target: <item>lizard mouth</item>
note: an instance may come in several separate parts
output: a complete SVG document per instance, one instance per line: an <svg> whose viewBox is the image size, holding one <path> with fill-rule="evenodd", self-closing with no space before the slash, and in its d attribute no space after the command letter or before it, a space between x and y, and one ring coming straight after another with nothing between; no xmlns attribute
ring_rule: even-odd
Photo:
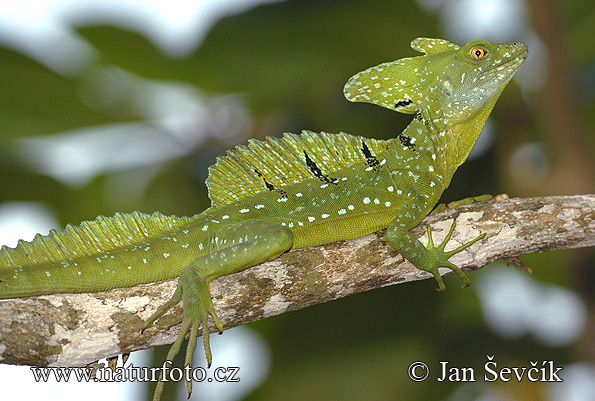
<svg viewBox="0 0 595 401"><path fill-rule="evenodd" d="M499 73L503 79L510 78L520 67L524 62L528 56L528 49L523 43L517 42L513 42L509 45L513 48L508 53L504 53L500 61L493 64L488 69L484 71L484 76L492 76Z"/></svg>

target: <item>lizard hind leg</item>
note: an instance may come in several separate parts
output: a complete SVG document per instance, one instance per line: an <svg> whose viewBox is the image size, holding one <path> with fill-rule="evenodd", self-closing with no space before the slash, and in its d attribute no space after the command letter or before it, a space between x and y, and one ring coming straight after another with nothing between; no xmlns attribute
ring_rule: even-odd
<svg viewBox="0 0 595 401"><path fill-rule="evenodd" d="M461 206L465 205L469 205L475 203L493 200L495 197L489 194L483 194L485 195L474 196L451 202L447 204L439 204L429 215L434 215L442 212L448 210Z"/></svg>
<svg viewBox="0 0 595 401"><path fill-rule="evenodd" d="M279 224L262 220L251 220L223 227L218 236L226 239L219 244L213 244L217 247L224 243L229 246L217 250L209 254L201 256L194 261L181 273L177 288L172 298L157 310L145 323L145 328L183 299L184 307L182 325L178 336L168 352L167 361L171 361L178 354L186 334L190 332L188 347L185 359L185 366L192 368L193 353L196 346L197 339L200 327L207 361L209 368L212 362L212 355L210 347L210 335L208 321L210 315L219 333L223 333L223 324L217 315L212 302L209 283L216 278L233 273L275 258L293 247L293 233L287 228ZM160 369L160 377L153 400L158 401L163 390L162 371ZM190 397L192 389L192 381L187 381L186 386Z"/></svg>

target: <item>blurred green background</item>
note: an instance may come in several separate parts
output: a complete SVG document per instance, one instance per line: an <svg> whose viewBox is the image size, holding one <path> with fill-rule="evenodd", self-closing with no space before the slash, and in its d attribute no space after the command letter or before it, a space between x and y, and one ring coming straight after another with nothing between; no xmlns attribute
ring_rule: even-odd
<svg viewBox="0 0 595 401"><path fill-rule="evenodd" d="M192 18L190 2L173 1L160 5L112 1L100 6L98 1L63 1L79 5L49 16L32 7L24 13L33 30L18 29L18 19L0 9L0 244L15 245L17 239L103 215L136 210L190 216L209 206L206 188L207 167L228 149L247 140L303 130L343 132L383 139L393 137L403 130L412 117L366 104L352 104L343 98L342 87L350 76L373 65L416 54L408 45L416 37L442 37L459 44L482 37L495 42L519 40L529 45L529 59L504 91L472 156L458 171L442 200L446 202L484 193L521 197L595 193L595 3L591 0L481 0L355 1L292 0L277 2L237 1L209 9L208 18ZM522 256L535 273L529 278L500 263L469 274L473 286L462 290L457 277L446 277L447 292L439 295L432 280L380 289L247 325L246 336L263 350L241 364L242 386L210 387L208 400L401 400L592 400L595 393L595 289L593 248ZM483 378L486 355L494 355L499 367L531 366L531 361L552 361L563 368L564 384L521 381L487 383ZM437 382L440 361L476 369L475 383ZM430 379L416 383L407 377L407 367L416 360L430 365ZM233 352L226 367L256 347L248 345ZM168 347L144 363L160 366ZM150 399L141 391L126 395L126 399ZM196 384L193 399L200 397L202 384ZM224 366L217 353L214 349L215 366ZM217 343L227 347L225 334ZM187 398L180 386L177 397Z"/></svg>

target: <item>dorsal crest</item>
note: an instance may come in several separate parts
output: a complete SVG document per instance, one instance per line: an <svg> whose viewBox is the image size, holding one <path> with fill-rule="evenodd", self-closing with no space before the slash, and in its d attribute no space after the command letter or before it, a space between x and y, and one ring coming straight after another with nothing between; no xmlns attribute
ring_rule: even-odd
<svg viewBox="0 0 595 401"><path fill-rule="evenodd" d="M209 168L209 176L206 182L212 202L212 208L223 206L265 191L277 191L283 195L283 187L315 178L330 184L334 183L333 172L349 167L356 163L369 160L386 149L390 141L375 140L342 133L338 134L318 133L303 131L301 135L287 133L281 138L268 138L264 141L250 139L247 146L240 145L229 151L227 155L218 158L216 164Z"/></svg>
<svg viewBox="0 0 595 401"><path fill-rule="evenodd" d="M0 247L0 268L11 268L38 263L64 263L82 257L91 257L98 254L103 254L121 248L138 244L150 238L162 235L182 225L189 218L180 218L172 216L166 216L156 212L150 215L134 211L130 213L118 213L112 217L99 216L96 220L83 222L78 226L68 225L64 231L50 230L48 235L37 234L31 242L20 240L16 248Z"/></svg>

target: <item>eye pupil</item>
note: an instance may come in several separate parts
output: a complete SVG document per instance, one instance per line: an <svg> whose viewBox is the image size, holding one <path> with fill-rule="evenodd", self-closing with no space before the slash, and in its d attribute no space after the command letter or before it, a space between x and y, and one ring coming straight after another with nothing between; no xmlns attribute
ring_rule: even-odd
<svg viewBox="0 0 595 401"><path fill-rule="evenodd" d="M473 58L478 59L478 60L483 58L485 56L485 52L483 49L477 48L472 51Z"/></svg>

